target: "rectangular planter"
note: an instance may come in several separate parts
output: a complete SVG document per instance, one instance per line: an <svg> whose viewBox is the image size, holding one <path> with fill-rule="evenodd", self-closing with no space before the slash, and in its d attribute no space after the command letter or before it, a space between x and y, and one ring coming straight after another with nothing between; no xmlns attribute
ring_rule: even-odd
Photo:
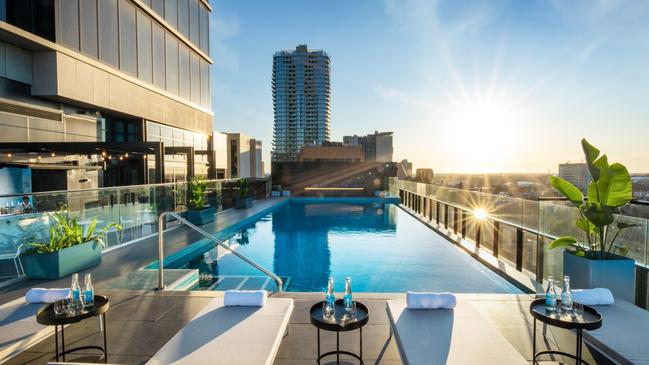
<svg viewBox="0 0 649 365"><path fill-rule="evenodd" d="M101 262L101 257L102 247L94 241L84 243L66 248L56 252L49 253L26 254L20 257L24 265L26 276L30 279L58 279L73 273L81 271L89 267L97 265Z"/></svg>
<svg viewBox="0 0 649 365"><path fill-rule="evenodd" d="M253 198L254 197L251 196L247 197L240 197L235 199L235 205L236 209L244 209L252 207L253 203Z"/></svg>
<svg viewBox="0 0 649 365"><path fill-rule="evenodd" d="M571 288L575 289L592 288L606 288L610 289L614 297L635 303L635 261L631 258L615 255L615 259L605 260L594 260L578 256L566 250L563 252L563 267L564 275L569 275L571 280Z"/></svg>
<svg viewBox="0 0 649 365"><path fill-rule="evenodd" d="M190 222L195 225L203 225L209 223L213 221L217 210L213 207L207 207L200 210L189 210L185 212L185 218Z"/></svg>

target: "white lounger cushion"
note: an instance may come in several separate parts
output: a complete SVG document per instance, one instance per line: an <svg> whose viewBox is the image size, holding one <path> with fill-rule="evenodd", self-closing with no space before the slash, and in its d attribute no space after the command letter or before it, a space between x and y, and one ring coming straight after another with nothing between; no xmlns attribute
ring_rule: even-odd
<svg viewBox="0 0 649 365"><path fill-rule="evenodd" d="M602 328L592 331L584 331L584 340L589 344L594 346L613 361L619 364L649 364L649 313L642 309L626 301L619 299L615 299L615 303L611 305L592 306L602 315Z"/></svg>
<svg viewBox="0 0 649 365"><path fill-rule="evenodd" d="M222 298L215 298L204 309L185 326L151 358L148 364L157 365L179 364L196 365L206 364L213 365L221 364L226 365L234 364L243 365L271 365L273 362L288 324L293 308L293 300L286 298L269 298L264 307L224 307Z"/></svg>
<svg viewBox="0 0 649 365"><path fill-rule="evenodd" d="M457 306L453 309L419 310L407 310L405 300L392 300L387 303L388 313L403 363L412 365L471 364L491 364L506 365L513 364L528 365L528 363L506 339L469 303L458 299Z"/></svg>
<svg viewBox="0 0 649 365"><path fill-rule="evenodd" d="M13 356L23 351L45 338L54 332L53 327L49 327L38 324L36 320L36 314L38 310L44 304L31 304L27 303L23 296L20 298L0 306L0 363Z"/></svg>

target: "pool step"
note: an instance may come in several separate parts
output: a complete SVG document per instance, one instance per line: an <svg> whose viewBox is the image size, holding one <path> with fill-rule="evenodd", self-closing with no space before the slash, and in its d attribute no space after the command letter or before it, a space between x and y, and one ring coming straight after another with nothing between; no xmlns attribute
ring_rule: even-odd
<svg viewBox="0 0 649 365"><path fill-rule="evenodd" d="M218 291L233 290L262 290L275 291L275 283L269 276L243 275L219 275L217 280L209 286L206 290ZM282 280L284 285L284 289L288 288L292 277L280 277Z"/></svg>

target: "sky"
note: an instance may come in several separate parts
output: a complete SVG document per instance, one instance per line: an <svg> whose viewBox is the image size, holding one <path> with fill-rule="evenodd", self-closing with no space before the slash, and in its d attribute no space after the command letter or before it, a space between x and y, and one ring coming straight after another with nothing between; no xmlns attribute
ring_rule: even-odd
<svg viewBox="0 0 649 365"><path fill-rule="evenodd" d="M608 155L610 161L624 163L631 172L649 172L649 1L602 0L526 1L513 0L475 1L453 0L326 0L318 1L212 0L210 52L215 64L212 70L212 101L216 131L241 132L262 140L264 157L268 170L272 146L273 114L271 81L273 53L302 44L327 51L331 58L331 124L333 141L342 141L343 135L371 133L375 131L394 131L394 160L411 160L416 168L431 168L441 173L556 172L558 163L584 161L579 141L584 137Z"/></svg>

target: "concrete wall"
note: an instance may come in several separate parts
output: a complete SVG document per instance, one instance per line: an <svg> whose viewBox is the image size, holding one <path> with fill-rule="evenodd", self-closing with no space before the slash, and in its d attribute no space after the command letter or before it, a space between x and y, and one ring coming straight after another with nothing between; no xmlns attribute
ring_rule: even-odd
<svg viewBox="0 0 649 365"><path fill-rule="evenodd" d="M0 134L0 142L90 142L98 140L97 125L96 119L83 116L78 116L60 115L61 120L48 119L23 115L0 111L0 129L3 131Z"/></svg>
<svg viewBox="0 0 649 365"><path fill-rule="evenodd" d="M93 61L85 61L57 51L33 52L34 81L32 87L32 95L39 96L74 103L125 114L193 131L209 134L212 130L212 115L145 87L138 80L115 73L110 72Z"/></svg>

